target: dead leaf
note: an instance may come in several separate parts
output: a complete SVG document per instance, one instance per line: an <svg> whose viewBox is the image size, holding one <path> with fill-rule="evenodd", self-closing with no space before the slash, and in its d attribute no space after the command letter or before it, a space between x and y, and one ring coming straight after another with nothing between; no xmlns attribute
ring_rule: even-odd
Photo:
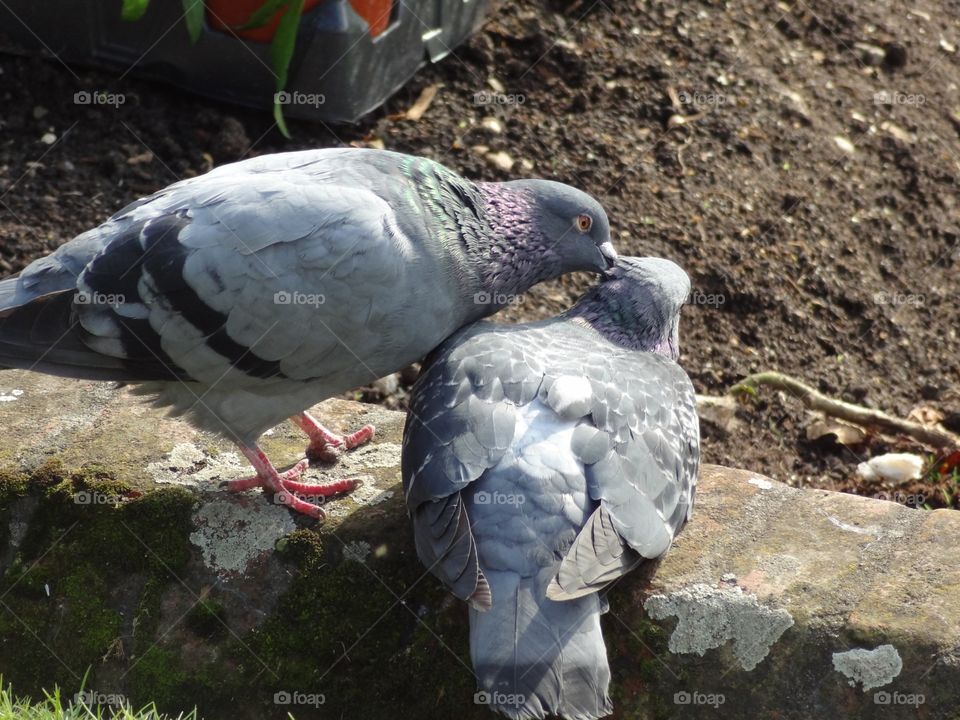
<svg viewBox="0 0 960 720"><path fill-rule="evenodd" d="M383 140L379 138L371 136L368 136L360 140L356 140L349 143L351 147L362 148L370 148L382 150L386 147Z"/></svg>
<svg viewBox="0 0 960 720"><path fill-rule="evenodd" d="M739 424L736 414L738 405L736 399L730 395L720 396L697 395L696 399L698 415L701 421L708 423L726 432L732 432Z"/></svg>
<svg viewBox="0 0 960 720"><path fill-rule="evenodd" d="M425 113L434 99L441 85L439 84L434 84L424 88L415 102L406 112L404 116L407 120L419 121Z"/></svg>
<svg viewBox="0 0 960 720"><path fill-rule="evenodd" d="M930 406L925 406L921 405L913 408L908 414L907 419L926 426L936 425L944 420L945 416L942 412Z"/></svg>
<svg viewBox="0 0 960 720"><path fill-rule="evenodd" d="M829 436L835 436L835 442L845 446L855 446L863 443L866 438L866 432L858 426L832 418L817 417L806 427L806 436L809 441L817 441Z"/></svg>
<svg viewBox="0 0 960 720"><path fill-rule="evenodd" d="M127 158L127 164L132 166L149 163L154 159L154 154L148 150L144 152Z"/></svg>
<svg viewBox="0 0 960 720"><path fill-rule="evenodd" d="M673 115L668 119L667 124L668 129L671 129L675 127L692 123L704 116L705 112L699 112L687 116L676 114Z"/></svg>

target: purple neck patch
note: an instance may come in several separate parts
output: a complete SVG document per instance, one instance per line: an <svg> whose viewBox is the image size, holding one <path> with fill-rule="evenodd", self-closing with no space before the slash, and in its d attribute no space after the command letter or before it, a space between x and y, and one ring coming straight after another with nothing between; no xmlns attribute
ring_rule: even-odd
<svg viewBox="0 0 960 720"><path fill-rule="evenodd" d="M486 215L490 222L491 240L485 251L486 257L482 258L481 279L488 294L509 298L503 302L494 297L494 305L506 304L539 282L556 276L559 272L560 259L537 221L535 202L528 191L514 189L499 183L477 183L484 198Z"/></svg>
<svg viewBox="0 0 960 720"><path fill-rule="evenodd" d="M609 341L623 347L633 350L657 353L673 359L677 358L679 349L673 339L672 318L667 318L663 308L646 298L646 302L635 302L631 289L622 279L607 280L593 289L563 315L568 318L578 319L591 327Z"/></svg>

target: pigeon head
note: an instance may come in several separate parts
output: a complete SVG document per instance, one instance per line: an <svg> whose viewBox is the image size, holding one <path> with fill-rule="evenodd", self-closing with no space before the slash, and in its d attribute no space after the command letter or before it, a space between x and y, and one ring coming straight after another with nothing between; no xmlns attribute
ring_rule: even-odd
<svg viewBox="0 0 960 720"><path fill-rule="evenodd" d="M534 199L533 216L539 230L548 241L550 250L556 254L560 273L582 270L586 271L603 272L612 268L617 260L617 254L611 242L609 222L606 214L599 202L585 192L559 182L544 180L521 180L511 184L529 190Z"/></svg>
<svg viewBox="0 0 960 720"><path fill-rule="evenodd" d="M536 179L499 183L479 183L485 197L487 214L492 231L488 257L490 270L486 278L489 289L504 293L523 292L535 284L574 271L606 272L614 266L617 256L610 239L609 221L603 207L591 196L577 189L559 182Z"/></svg>
<svg viewBox="0 0 960 720"><path fill-rule="evenodd" d="M675 360L679 354L679 326L680 312L690 293L690 279L676 263L660 258L620 257L601 283L591 290L566 314L588 324L614 343L633 349L663 354Z"/></svg>

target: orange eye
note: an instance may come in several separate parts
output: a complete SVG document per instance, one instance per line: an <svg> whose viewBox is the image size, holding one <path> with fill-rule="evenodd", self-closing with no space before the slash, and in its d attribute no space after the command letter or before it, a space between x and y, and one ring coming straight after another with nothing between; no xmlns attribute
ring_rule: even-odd
<svg viewBox="0 0 960 720"><path fill-rule="evenodd" d="M582 214L577 216L575 223L576 228L582 233L588 232L592 226L592 218L588 215Z"/></svg>

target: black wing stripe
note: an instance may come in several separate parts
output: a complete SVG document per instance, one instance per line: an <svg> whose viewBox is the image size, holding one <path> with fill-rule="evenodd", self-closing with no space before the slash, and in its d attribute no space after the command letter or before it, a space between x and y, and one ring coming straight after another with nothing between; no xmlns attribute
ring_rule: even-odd
<svg viewBox="0 0 960 720"><path fill-rule="evenodd" d="M206 304L184 279L183 268L191 251L178 241L179 235L191 221L183 212L153 218L135 224L109 244L105 251L91 262L84 273L84 280L91 292L107 295L122 295L125 302L143 302L139 289L139 281L146 275L170 312L180 315L204 336L206 345L233 367L251 376L265 379L283 377L279 362L262 359L250 348L235 341L226 331L227 315L217 311ZM129 318L115 315L114 319L121 329L121 340L126 357L143 361L158 361L176 369L176 365L162 348L161 339L147 319ZM222 285L222 279L213 270L211 280Z"/></svg>
<svg viewBox="0 0 960 720"><path fill-rule="evenodd" d="M143 248L144 268L163 295L171 310L179 314L205 336L207 346L227 360L231 366L251 376L265 379L270 378L285 377L278 361L269 361L258 356L252 349L233 340L226 331L227 315L219 312L208 306L186 282L183 273L184 266L190 251L178 241L179 232L190 222L188 218L180 216L166 216L150 221L145 225L141 234Z"/></svg>

